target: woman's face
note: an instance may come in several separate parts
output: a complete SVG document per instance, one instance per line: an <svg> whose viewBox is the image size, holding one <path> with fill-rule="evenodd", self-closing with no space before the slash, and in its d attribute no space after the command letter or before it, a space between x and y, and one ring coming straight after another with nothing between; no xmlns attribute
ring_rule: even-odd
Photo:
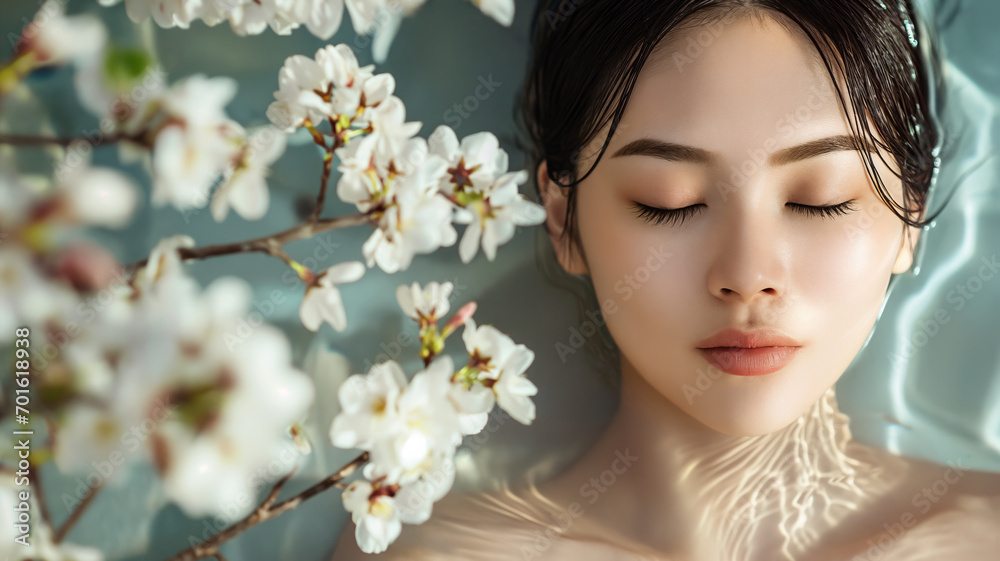
<svg viewBox="0 0 1000 561"><path fill-rule="evenodd" d="M771 20L744 19L675 31L642 70L621 122L598 166L577 188L576 215L586 265L577 252L556 251L568 272L590 274L609 329L622 352L624 383L648 384L676 406L712 429L732 435L758 435L778 430L796 419L838 379L861 347L878 316L891 274L908 270L919 230L911 228L909 243L903 243L903 223L879 199L858 152L843 137L852 134L829 77L812 45ZM753 365L782 354L776 349L753 351L700 351L705 339L728 327L745 331L776 330L798 344L778 370L752 376ZM548 180L544 166L539 172L556 248L567 205L563 193ZM902 201L902 181L872 152L881 177L895 201ZM581 155L578 170L587 171L605 139L606 129ZM687 208L687 216L663 219L655 209ZM850 202L849 207L823 215L809 208Z"/></svg>

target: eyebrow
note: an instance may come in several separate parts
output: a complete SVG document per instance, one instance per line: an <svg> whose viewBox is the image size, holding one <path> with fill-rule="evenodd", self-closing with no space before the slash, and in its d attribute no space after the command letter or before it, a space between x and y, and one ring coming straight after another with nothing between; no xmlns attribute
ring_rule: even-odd
<svg viewBox="0 0 1000 561"><path fill-rule="evenodd" d="M837 135L810 141L774 152L768 157L768 164L776 167L838 151L855 151L864 146L869 152L877 153L876 148L869 143L862 141L857 135ZM642 138L627 144L614 152L611 158L634 155L649 156L669 161L711 164L717 161L717 155L700 148L682 145L650 138Z"/></svg>

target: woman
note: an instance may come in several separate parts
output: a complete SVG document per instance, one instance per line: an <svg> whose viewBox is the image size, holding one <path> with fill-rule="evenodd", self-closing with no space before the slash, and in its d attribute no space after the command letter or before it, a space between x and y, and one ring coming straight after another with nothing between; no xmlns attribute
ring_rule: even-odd
<svg viewBox="0 0 1000 561"><path fill-rule="evenodd" d="M838 412L832 387L864 344L880 313L891 276L909 270L921 227L933 219L925 210L941 140L930 107L933 56L906 0L890 6L879 0L726 0L627 2L542 2L536 14L533 59L523 95L522 113L555 258L564 272L588 282L619 360L621 393L619 410L600 440L570 468L551 480L502 494L454 495L435 505L432 520L404 531L381 559L683 559L687 560L996 559L1000 546L1000 475L973 471L960 462L942 465L892 455L851 441L845 416ZM369 558L357 551L348 524L334 560Z"/></svg>

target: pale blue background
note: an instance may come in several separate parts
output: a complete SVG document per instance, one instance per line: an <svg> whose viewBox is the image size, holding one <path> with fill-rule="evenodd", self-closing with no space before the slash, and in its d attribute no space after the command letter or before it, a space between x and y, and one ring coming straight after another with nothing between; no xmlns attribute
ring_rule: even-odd
<svg viewBox="0 0 1000 561"><path fill-rule="evenodd" d="M838 384L838 396L857 439L905 454L944 462L961 458L977 469L1000 470L1000 279L989 280L960 311L948 293L975 276L982 261L1000 252L1000 164L995 157L1000 122L996 114L1000 89L1000 2L934 2L949 62L950 100L944 123L955 145L947 147L933 206L964 177L961 187L935 225L922 233L918 273L896 277L878 324L867 345ZM325 325L317 341L347 355L356 371L394 342L402 330L413 330L398 311L393 295L397 284L450 279L460 286L452 305L477 300L479 323L491 323L537 352L529 374L538 386L538 420L529 428L507 419L479 451L461 456L459 488L487 487L505 478L518 479L530 470L544 475L560 468L595 437L613 413L616 399L580 351L563 364L554 350L578 324L573 298L547 285L534 264L535 229L522 229L491 264L482 257L463 267L454 247L417 259L407 272L390 277L373 268L361 282L343 287L350 327L339 335ZM514 26L503 28L461 0L431 0L411 19L405 20L387 61L376 70L394 73L409 119L421 121L425 138L440 123L455 125L459 137L483 130L494 131L511 154L511 169L521 169L524 159L513 145L513 103L527 63L527 28L534 2L518 1ZM160 56L172 80L196 72L235 77L241 86L228 114L245 125L262 124L285 56L298 53L312 56L323 43L303 29L286 38L269 32L253 37L237 37L226 23L210 29L198 22L189 30L154 30ZM279 160L271 180L272 206L264 220L250 224L233 215L221 225L214 222L207 210L188 218L170 209L140 214L126 232L100 236L127 263L143 257L160 237L181 233L193 236L199 245L244 239L293 225L296 199L314 199L320 171L319 156L307 139ZM89 516L70 533L70 541L101 546L112 557L155 560L186 547L189 535L200 536L207 521L189 519L171 505L154 515L148 554L129 553L149 518L150 473L139 470L126 488L102 491ZM335 489L227 544L222 551L231 559L327 559L346 516ZM283 264L259 254L211 259L191 267L202 283L224 274L240 275L253 283L259 299L280 288L287 296L270 321L283 327L295 345L298 361L316 338L300 326L296 312L302 288L282 283ZM32 88L48 102L61 134L75 134L96 127L67 88L70 72L60 71L31 79ZM331 448L320 433L315 458L289 486L288 494L306 487L355 454ZM358 228L328 234L337 251L320 265L361 258L360 245L370 231ZM69 10L99 13L113 27L115 40L133 40L134 33L121 5L101 10L95 2L76 0ZM501 85L457 126L447 111L474 93L480 79L490 77ZM16 33L39 4L7 1L0 6L4 34ZM45 470L52 511L58 520L66 515L57 485L72 491L77 482L61 479L50 463ZM356 37L346 22L331 42L355 44L362 63L371 62L370 48ZM914 335L940 309L951 319L926 340ZM909 340L920 346L910 359L894 364L892 357ZM320 246L315 240L291 245L292 253L303 259ZM416 364L412 346L399 355L412 375ZM96 163L115 163L114 149L99 151ZM353 211L333 198L327 214ZM128 168L148 191L148 181L141 170ZM336 398L328 393L319 397L327 403Z"/></svg>

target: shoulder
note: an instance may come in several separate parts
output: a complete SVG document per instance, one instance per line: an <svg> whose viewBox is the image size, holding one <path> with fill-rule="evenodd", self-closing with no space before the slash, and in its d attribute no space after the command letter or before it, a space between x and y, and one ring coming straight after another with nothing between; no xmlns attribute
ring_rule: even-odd
<svg viewBox="0 0 1000 561"><path fill-rule="evenodd" d="M885 561L911 561L947 559L961 559L969 561L994 561L1000 548L1000 496L987 497L972 495L960 495L951 500L946 507L928 513L926 518L921 521L920 508L915 508L909 516L903 516L886 524L885 531L874 541L870 541L871 547L883 554L878 556ZM877 558L869 554L869 558Z"/></svg>
<svg viewBox="0 0 1000 561"><path fill-rule="evenodd" d="M1000 547L1000 473L973 470L955 462L944 465L920 461L914 461L914 475L906 489L906 500L894 515L886 519L879 533L868 541L867 558L885 561L902 560L912 561L938 559L995 560Z"/></svg>
<svg viewBox="0 0 1000 561"><path fill-rule="evenodd" d="M403 524L401 535L381 554L373 555L360 552L354 535L355 525L348 519L340 536L332 561L374 560L481 561L525 560L521 547L530 545L534 532L541 527L533 521L538 513L536 508L513 492L477 492L473 493L452 493L435 503L430 520L418 525Z"/></svg>
<svg viewBox="0 0 1000 561"><path fill-rule="evenodd" d="M380 555L365 554L358 549L354 535L354 524L348 520L341 534L332 561L377 560L440 561L516 561L569 559L603 561L641 558L630 557L613 545L596 540L580 540L589 533L566 507L537 492L533 487L516 491L504 491L450 494L434 505L431 519L420 525L404 525L399 538Z"/></svg>

